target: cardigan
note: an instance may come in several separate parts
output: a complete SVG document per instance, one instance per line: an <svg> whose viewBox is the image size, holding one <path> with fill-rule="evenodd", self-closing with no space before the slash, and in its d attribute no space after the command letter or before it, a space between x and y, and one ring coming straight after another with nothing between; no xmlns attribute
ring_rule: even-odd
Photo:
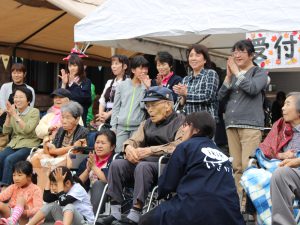
<svg viewBox="0 0 300 225"><path fill-rule="evenodd" d="M11 135L11 139L7 146L16 149L27 147L28 148L36 147L40 144L40 140L37 136L35 132L35 129L39 122L40 118L40 114L38 109L34 108L30 108L28 112L24 115L20 114L19 116L25 123L25 128L23 129L19 126L15 119L16 118L11 117L10 122L10 126L6 126L4 123L3 130L3 134L7 134Z"/></svg>

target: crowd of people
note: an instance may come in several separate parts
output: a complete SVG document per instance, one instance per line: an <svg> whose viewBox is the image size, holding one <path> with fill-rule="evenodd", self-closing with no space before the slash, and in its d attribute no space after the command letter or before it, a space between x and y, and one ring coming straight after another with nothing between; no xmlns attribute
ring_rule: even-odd
<svg viewBox="0 0 300 225"><path fill-rule="evenodd" d="M187 51L187 59L190 73L183 78L174 72L174 60L169 52L158 52L155 58L155 62L158 73L155 79L150 79L148 72L150 65L147 59L141 55L134 56L130 61L125 55L115 55L111 57L111 70L114 78L107 82L99 99L99 108L92 123L99 131L89 130L88 110L92 103L92 83L86 76L81 52L73 52L66 58L68 62L66 68L61 70L59 87L50 94L53 104L41 119L39 110L34 108L35 98L34 89L25 83L26 67L18 62L11 67L12 82L2 84L0 91L0 116L1 138L5 137L5 143L1 142L3 148L0 152L0 180L1 184L0 201L0 224L34 225L43 223L46 217L52 215L56 225L91 224L96 220L98 225L116 225L131 224L152 225L179 224L241 225L246 223L242 216L245 192L248 196L248 201L254 201L242 180L248 165L249 157L258 151L268 159L275 158L281 161L275 167L280 167L269 180L272 203L272 224L296 224L293 216L292 205L295 198L300 198L299 185L299 172L294 168L300 166L297 154L300 149L299 135L300 113L300 92L293 92L286 96L280 92L272 107L274 124L266 139L262 141L262 134L265 124L264 100L268 82L268 72L254 64L255 48L250 40L240 40L232 48L232 55L228 58L225 80L220 79L206 47L198 44L192 45ZM76 175L70 170L70 160L68 152L73 149L88 149L87 145L93 148L77 168ZM215 144L216 126L223 121L228 141L229 156ZM165 200L146 214L143 210L148 194L158 183L158 199ZM95 218L100 199L103 194L110 207L108 215ZM132 203L128 213L122 216L125 192L132 190ZM171 156L163 172L159 177L158 160L161 155ZM219 107L222 103L225 112L220 114ZM116 152L120 157L113 159ZM259 222L259 209L257 208Z"/></svg>

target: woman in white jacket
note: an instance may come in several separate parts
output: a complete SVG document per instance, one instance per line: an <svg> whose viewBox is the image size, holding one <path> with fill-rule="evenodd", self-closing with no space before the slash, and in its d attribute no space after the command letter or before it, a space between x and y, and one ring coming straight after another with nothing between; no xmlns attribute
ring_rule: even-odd
<svg viewBox="0 0 300 225"><path fill-rule="evenodd" d="M12 82L6 83L5 83L1 86L0 93L1 98L0 99L0 107L3 112L7 111L6 110L6 102L7 100L11 100L11 104L13 104L13 95L15 91L18 87L24 86L31 90L33 97L32 101L29 106L34 106L35 98L35 93L33 88L25 83L26 71L26 69L24 65L20 63L16 63L12 65L11 70ZM1 111L0 114L2 114Z"/></svg>

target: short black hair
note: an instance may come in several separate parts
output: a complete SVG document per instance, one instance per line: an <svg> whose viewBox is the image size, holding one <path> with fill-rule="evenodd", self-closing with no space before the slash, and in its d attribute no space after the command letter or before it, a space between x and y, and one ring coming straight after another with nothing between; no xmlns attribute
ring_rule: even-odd
<svg viewBox="0 0 300 225"><path fill-rule="evenodd" d="M236 51L234 50L238 50L242 51L246 50L249 56L255 53L255 49L253 44L251 40L247 39L243 40L241 40L235 43L232 48L232 52Z"/></svg>
<svg viewBox="0 0 300 225"><path fill-rule="evenodd" d="M112 131L109 129L104 129L102 130L97 132L95 138L95 143L97 138L97 137L101 135L102 135L106 136L111 145L116 146L116 134Z"/></svg>
<svg viewBox="0 0 300 225"><path fill-rule="evenodd" d="M155 60L156 64L158 60L159 62L163 63L168 63L168 64L172 69L174 62L173 56L170 53L165 51L160 51L162 52L158 52L155 58Z"/></svg>
<svg viewBox="0 0 300 225"><path fill-rule="evenodd" d="M22 86L18 87L17 86L14 92L13 96L15 96L16 91L20 91L24 93L26 96L27 101L31 103L33 98L33 95L31 90L26 87Z"/></svg>
<svg viewBox="0 0 300 225"><path fill-rule="evenodd" d="M141 55L136 55L138 56L133 57L131 61L131 69L134 69L140 67L140 66L149 68L149 62L145 57Z"/></svg>
<svg viewBox="0 0 300 225"><path fill-rule="evenodd" d="M190 125L192 125L192 127L199 130L199 133L196 135L199 135L207 137L211 139L214 136L216 128L216 123L214 119L209 113L205 111L200 111L202 112L195 112L190 114L186 116L186 118L185 122Z"/></svg>
<svg viewBox="0 0 300 225"><path fill-rule="evenodd" d="M33 173L33 168L32 164L28 161L20 161L16 163L13 168L13 173L22 173L29 177L31 177L31 181L35 184L37 183L37 174Z"/></svg>

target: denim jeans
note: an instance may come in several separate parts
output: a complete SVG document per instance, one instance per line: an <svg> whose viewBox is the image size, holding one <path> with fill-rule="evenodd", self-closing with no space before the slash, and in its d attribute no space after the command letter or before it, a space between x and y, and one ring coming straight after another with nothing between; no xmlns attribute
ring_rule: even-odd
<svg viewBox="0 0 300 225"><path fill-rule="evenodd" d="M19 161L26 160L26 159L30 153L31 148L27 148L13 149L11 147L7 147L2 151L0 153L0 176L1 182L10 185L12 182L13 166Z"/></svg>

